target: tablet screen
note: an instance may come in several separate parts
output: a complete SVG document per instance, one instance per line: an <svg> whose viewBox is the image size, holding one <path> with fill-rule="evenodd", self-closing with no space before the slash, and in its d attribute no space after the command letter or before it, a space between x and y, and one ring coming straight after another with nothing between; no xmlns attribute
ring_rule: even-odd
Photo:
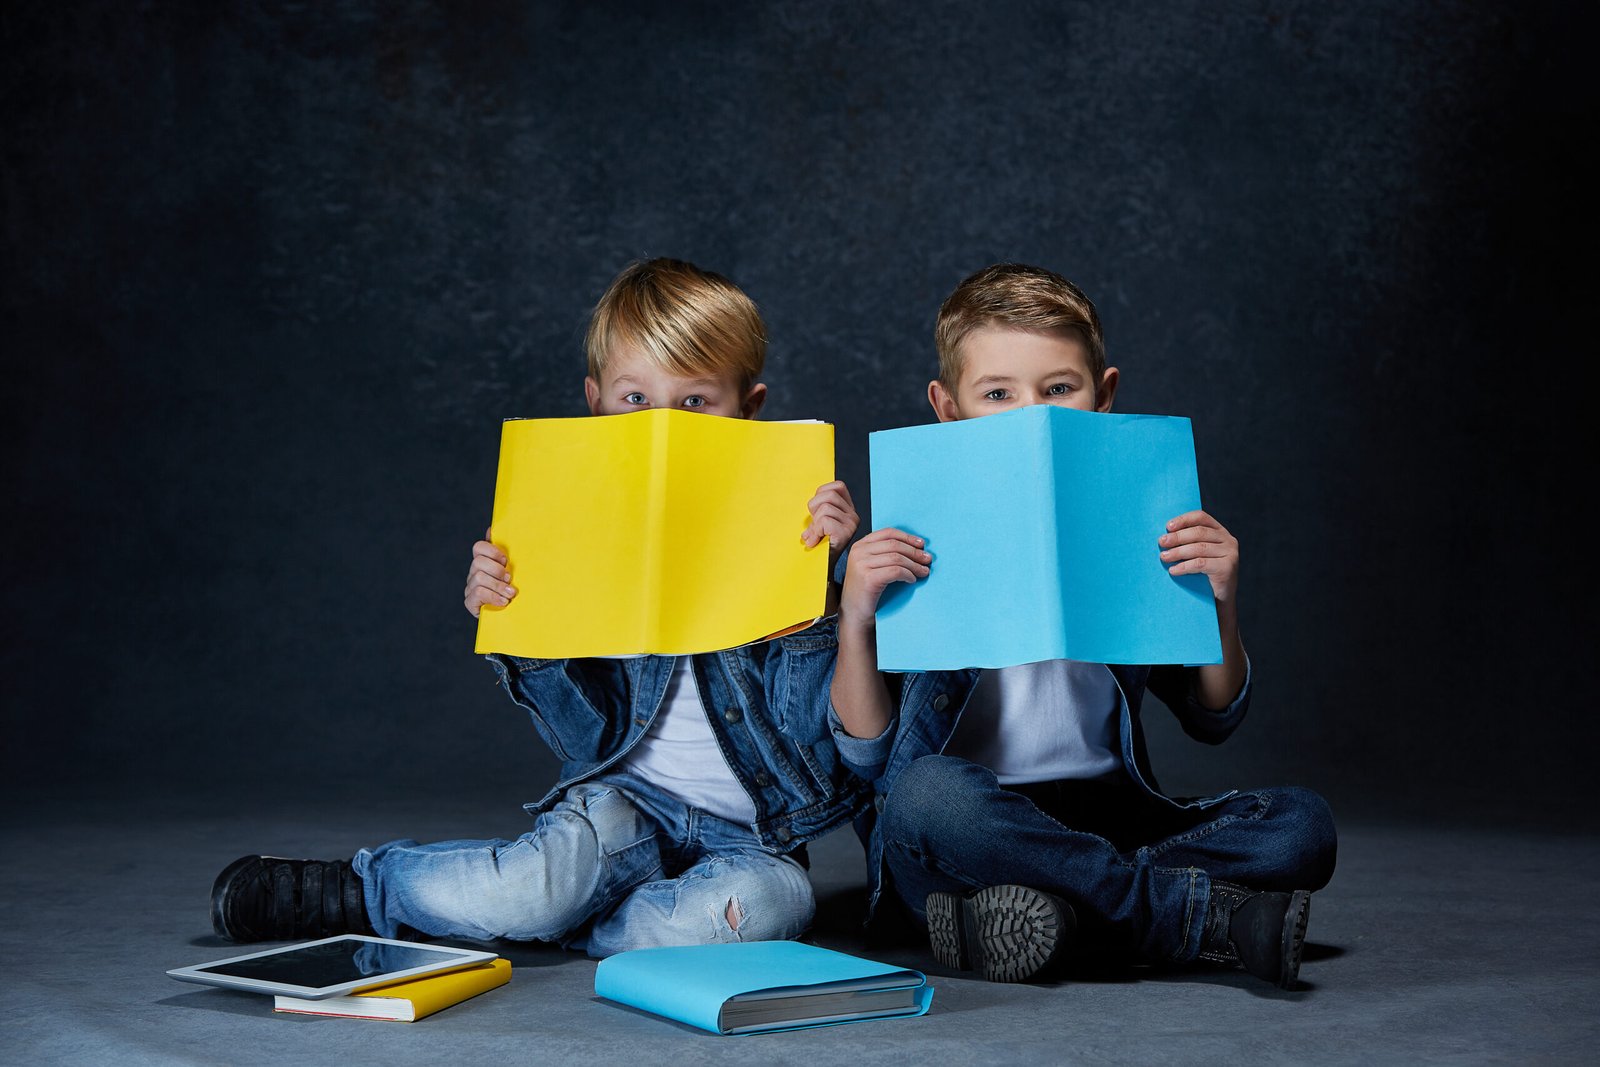
<svg viewBox="0 0 1600 1067"><path fill-rule="evenodd" d="M256 957L230 961L194 968L196 975L218 975L317 988L358 981L364 978L440 963L451 958L469 960L473 954L357 940L339 940Z"/></svg>

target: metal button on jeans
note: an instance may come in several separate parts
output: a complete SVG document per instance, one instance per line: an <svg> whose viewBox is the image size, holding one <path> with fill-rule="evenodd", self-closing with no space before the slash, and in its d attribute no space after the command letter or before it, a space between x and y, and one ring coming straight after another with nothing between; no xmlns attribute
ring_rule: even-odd
<svg viewBox="0 0 1600 1067"><path fill-rule="evenodd" d="M737 706L730 706L725 709L724 716L725 720L731 724L738 724L742 719L742 710Z"/></svg>
<svg viewBox="0 0 1600 1067"><path fill-rule="evenodd" d="M949 700L948 696L944 694L940 694L932 701L932 706L935 711L942 711L948 706Z"/></svg>
<svg viewBox="0 0 1600 1067"><path fill-rule="evenodd" d="M775 832L776 838L781 842L786 843L790 841L793 835L787 827L778 827Z"/></svg>
<svg viewBox="0 0 1600 1067"><path fill-rule="evenodd" d="M758 771L754 777L754 783L759 788L766 788L771 785L771 777L764 771Z"/></svg>

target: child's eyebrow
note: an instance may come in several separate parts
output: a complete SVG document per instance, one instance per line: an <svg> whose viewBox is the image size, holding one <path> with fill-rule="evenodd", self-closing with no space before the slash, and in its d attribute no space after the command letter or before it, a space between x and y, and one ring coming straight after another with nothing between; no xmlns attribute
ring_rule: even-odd
<svg viewBox="0 0 1600 1067"><path fill-rule="evenodd" d="M1011 377L998 375L986 375L973 381L973 386L978 387L987 385L1008 384L1014 383L1015 379Z"/></svg>
<svg viewBox="0 0 1600 1067"><path fill-rule="evenodd" d="M714 389L722 384L719 379L711 378L701 378L697 379L682 379L682 384L687 387L700 388L709 387ZM615 387L629 386L636 387L644 383L632 376L624 374L614 378L611 384Z"/></svg>

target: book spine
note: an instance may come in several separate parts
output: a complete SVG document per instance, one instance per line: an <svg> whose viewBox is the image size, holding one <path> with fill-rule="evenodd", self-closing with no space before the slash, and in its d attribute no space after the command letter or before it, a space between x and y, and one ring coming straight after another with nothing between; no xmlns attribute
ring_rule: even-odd
<svg viewBox="0 0 1600 1067"><path fill-rule="evenodd" d="M669 493L670 427L674 413L667 409L651 415L654 423L644 490L647 500L645 515L645 529L639 532L641 537L642 609L645 614L642 629L646 639L642 650L662 648L663 614L672 609L662 603L665 565L663 547Z"/></svg>
<svg viewBox="0 0 1600 1067"><path fill-rule="evenodd" d="M1068 575L1063 564L1072 549L1065 541L1066 536L1061 519L1062 493L1071 490L1064 484L1063 462L1069 451L1066 445L1068 425L1058 418L1052 417L1053 408L1041 408L1040 422L1042 462L1049 474L1048 500L1052 503L1047 512L1048 531L1040 565L1046 569L1040 588L1056 591L1056 595L1050 598L1044 610L1052 612L1050 631L1065 637L1072 608L1072 594L1067 587Z"/></svg>
<svg viewBox="0 0 1600 1067"><path fill-rule="evenodd" d="M419 1020L440 1010L463 1002L507 983L511 975L510 963L502 959L498 959L489 964L444 976L435 982L421 984L405 998L410 1002L414 1019Z"/></svg>

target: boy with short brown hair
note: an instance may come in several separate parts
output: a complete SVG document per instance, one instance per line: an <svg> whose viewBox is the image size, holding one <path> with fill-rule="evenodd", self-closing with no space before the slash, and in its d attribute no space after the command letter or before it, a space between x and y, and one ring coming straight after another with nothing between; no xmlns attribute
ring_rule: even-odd
<svg viewBox="0 0 1600 1067"><path fill-rule="evenodd" d="M991 670L941 671L885 677L877 671L874 612L889 583L922 581L936 564L923 539L885 527L860 540L850 552L841 605L838 660L831 686L834 736L847 763L876 782L878 814L867 845L874 906L885 880L928 932L939 961L1008 982L1032 977L1076 943L1088 951L1131 953L1156 960L1234 962L1282 988L1296 983L1311 893L1326 884L1334 867L1335 835L1327 804L1310 790L1289 787L1177 800L1160 793L1148 763L1139 715L1146 687L1168 706L1191 737L1218 744L1239 725L1250 699L1250 667L1237 629L1238 541L1208 513L1196 511L1172 518L1151 542L1172 575L1206 573L1216 602L1224 662L1196 668L1108 665L1059 660ZM954 421L1042 403L1105 413L1112 405L1120 372L1107 364L1099 317L1083 291L1056 273L1022 264L996 264L965 279L944 303L936 327L941 373L927 388L939 421Z"/></svg>

